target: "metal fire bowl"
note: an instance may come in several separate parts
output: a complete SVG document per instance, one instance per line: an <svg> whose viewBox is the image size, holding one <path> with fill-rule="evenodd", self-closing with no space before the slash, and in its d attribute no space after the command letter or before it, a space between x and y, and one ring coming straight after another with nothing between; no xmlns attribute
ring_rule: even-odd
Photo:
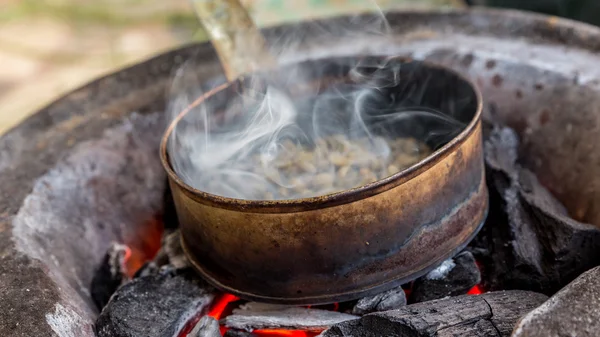
<svg viewBox="0 0 600 337"><path fill-rule="evenodd" d="M449 112L467 125L463 131L424 160L397 174L365 186L320 197L279 201L252 201L227 198L209 194L186 185L171 168L166 147L174 127L196 111L189 107L169 127L161 143L161 160L167 172L180 223L184 250L198 272L216 287L246 299L266 302L296 304L316 304L351 300L384 291L417 278L456 253L470 241L481 226L487 213L488 200L482 155L481 114L482 106L480 93L467 79L448 69L421 62L396 59L391 62L401 64L400 77L404 79L397 87L385 89L399 101ZM349 58L326 59L302 63L310 80L324 80L322 84L343 81L349 69L335 64L345 64ZM195 102L195 106L208 103L212 106L222 106L244 86L240 81L220 86ZM289 86L288 91L301 96L304 89ZM275 75L289 73L285 68L275 71ZM402 133L419 128L412 126ZM327 70L310 72L315 68ZM419 139L423 135L411 134Z"/></svg>

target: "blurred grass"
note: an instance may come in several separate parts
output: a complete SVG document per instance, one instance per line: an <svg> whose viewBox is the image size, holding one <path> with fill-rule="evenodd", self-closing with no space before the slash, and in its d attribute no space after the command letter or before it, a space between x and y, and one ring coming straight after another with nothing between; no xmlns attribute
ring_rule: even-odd
<svg viewBox="0 0 600 337"><path fill-rule="evenodd" d="M4 22L29 17L37 17L41 16L55 18L76 25L106 25L117 28L151 23L160 24L168 24L175 23L185 25L197 25L194 15L183 6L177 5L177 1L171 1L175 6L156 6L156 2L141 0L130 0L126 2L101 0L92 2L80 1L74 1L70 2L58 1L24 0L10 3L0 12L0 22Z"/></svg>
<svg viewBox="0 0 600 337"><path fill-rule="evenodd" d="M206 40L206 36L195 17L188 0L0 0L0 93L0 134L58 96L97 77L147 58L153 55L189 42ZM373 9L375 2L384 9L395 7L433 7L459 5L463 0L241 0L249 9L259 26Z"/></svg>

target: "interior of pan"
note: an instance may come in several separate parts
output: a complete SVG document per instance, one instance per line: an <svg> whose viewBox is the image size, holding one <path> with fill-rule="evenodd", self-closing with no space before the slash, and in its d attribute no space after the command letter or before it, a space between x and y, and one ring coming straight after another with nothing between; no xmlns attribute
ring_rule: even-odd
<svg viewBox="0 0 600 337"><path fill-rule="evenodd" d="M207 139L218 141L225 137L233 142L245 141L247 145L238 151L241 160L230 160L223 168L236 168L244 172L248 164L243 158L249 153L259 155L272 150L271 144L278 148L287 142L296 143L309 151L314 151L318 141L332 137L341 137L350 141L392 142L397 139L415 139L426 147L428 153L435 152L452 140L460 141L475 125L475 119L479 119L480 96L474 85L465 78L448 68L434 64L410 59L381 56L324 58L288 64L273 70L255 73L205 94L184 109L170 125L165 135L167 155L166 168L194 190L235 198L196 185L205 178L206 170L190 170L198 156L189 155L198 151L191 146L202 146ZM252 138L256 132L262 132L276 121L283 120L289 114L294 115L293 121L283 129L278 129L260 138ZM256 127L258 112L265 127ZM388 160L388 153L381 152L382 161ZM219 180L227 180L230 175L223 175Z"/></svg>

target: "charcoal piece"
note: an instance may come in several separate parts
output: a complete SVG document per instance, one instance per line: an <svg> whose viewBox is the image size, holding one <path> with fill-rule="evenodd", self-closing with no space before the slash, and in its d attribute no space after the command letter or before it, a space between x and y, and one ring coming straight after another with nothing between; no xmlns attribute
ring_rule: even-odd
<svg viewBox="0 0 600 337"><path fill-rule="evenodd" d="M371 296L365 297L359 300L353 308L352 310L352 314L359 315L363 315L368 313L384 311L396 309L406 305L407 302L404 290L400 287L399 287Z"/></svg>
<svg viewBox="0 0 600 337"><path fill-rule="evenodd" d="M462 325L452 326L442 330L437 333L436 337L480 337L495 337L508 336L508 335L499 333L499 331L494 325L491 321L484 319L480 319L474 323Z"/></svg>
<svg viewBox="0 0 600 337"><path fill-rule="evenodd" d="M488 293L476 296L466 295L408 305L400 309L383 312L368 314L357 320L336 324L321 334L322 337L370 337L391 336L424 337L441 337L460 336L465 337L488 336L509 337L513 327L519 318L545 301L547 297L542 294L525 291L503 291Z"/></svg>
<svg viewBox="0 0 600 337"><path fill-rule="evenodd" d="M225 317L222 321L226 327L251 332L257 329L286 329L316 331L321 331L329 327L334 324L350 320L358 319L360 317L339 312L282 305L274 305L251 302L240 308L234 310L232 315Z"/></svg>
<svg viewBox="0 0 600 337"><path fill-rule="evenodd" d="M250 332L238 330L230 329L224 334L224 337L256 337L256 335Z"/></svg>
<svg viewBox="0 0 600 337"><path fill-rule="evenodd" d="M221 335L218 321L210 316L203 316L188 335L188 337L221 337Z"/></svg>
<svg viewBox="0 0 600 337"><path fill-rule="evenodd" d="M553 296L543 304L522 318L517 325L513 337L562 336L576 336L580 337L597 336L600 331L600 267L596 267L584 273Z"/></svg>
<svg viewBox="0 0 600 337"><path fill-rule="evenodd" d="M195 275L193 271L188 269L164 272L135 279L121 287L113 296L102 312L97 320L95 328L97 337L135 337L158 336L174 336L181 330L188 320L208 309L214 297L214 290Z"/></svg>
<svg viewBox="0 0 600 337"><path fill-rule="evenodd" d="M101 263L92 280L91 287L91 297L100 311L108 302L113 293L127 280L127 277L125 267L125 257L129 248L125 245L117 243L112 243Z"/></svg>
<svg viewBox="0 0 600 337"><path fill-rule="evenodd" d="M179 230L168 232L164 234L162 241L162 247L153 261L159 266L163 266L167 264L171 265L176 269L183 269L191 267L190 263L182 248L180 238L180 234Z"/></svg>
<svg viewBox="0 0 600 337"><path fill-rule="evenodd" d="M148 276L153 274L157 274L159 271L159 267L153 261L149 261L149 262L144 263L144 265L138 269L134 275L133 276L134 280L136 278Z"/></svg>
<svg viewBox="0 0 600 337"><path fill-rule="evenodd" d="M597 256L600 256L600 229L588 224L581 223L569 217L564 207L542 186L533 173L522 167L517 162L518 137L512 129L496 126L491 131L485 142L486 177L490 194L490 208L486 223L479 235L470 245L470 249L482 266L483 282L484 287L489 290L510 289L523 289L553 294L585 271L598 265Z"/></svg>
<svg viewBox="0 0 600 337"><path fill-rule="evenodd" d="M452 258L447 260L439 267L415 281L410 295L411 303L415 303L438 299L450 296L456 296L465 294L474 286L481 282L481 276L474 257L471 252L465 251Z"/></svg>

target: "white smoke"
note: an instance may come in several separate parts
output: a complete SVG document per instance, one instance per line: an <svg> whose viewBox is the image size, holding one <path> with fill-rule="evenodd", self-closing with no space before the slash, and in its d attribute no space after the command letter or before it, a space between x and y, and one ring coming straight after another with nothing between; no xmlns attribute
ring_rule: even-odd
<svg viewBox="0 0 600 337"><path fill-rule="evenodd" d="M241 199L286 199L320 195L354 187L389 175L388 169L395 159L390 144L399 137L410 137L411 124L434 125L421 139L433 147L443 144L463 129L465 124L449 114L420 106L428 80L417 86L412 83L411 72L404 71L402 63L383 57L372 58L312 61L265 71L235 83L206 99L184 116L174 129L168 145L170 161L175 172L190 186L212 194ZM359 39L373 34L387 36L391 30L380 8L374 5L374 15L359 15L344 21L312 22L309 29L319 32L320 39L342 35ZM178 70L173 83L170 111L175 119L203 94L201 80L197 78L191 63ZM306 31L285 30L271 43L271 54L278 56L302 41ZM349 167L358 167L353 177L340 174L338 161L351 160ZM390 95L391 87L403 94ZM422 151L422 147L415 145L410 151ZM370 171L358 170L366 165Z"/></svg>

